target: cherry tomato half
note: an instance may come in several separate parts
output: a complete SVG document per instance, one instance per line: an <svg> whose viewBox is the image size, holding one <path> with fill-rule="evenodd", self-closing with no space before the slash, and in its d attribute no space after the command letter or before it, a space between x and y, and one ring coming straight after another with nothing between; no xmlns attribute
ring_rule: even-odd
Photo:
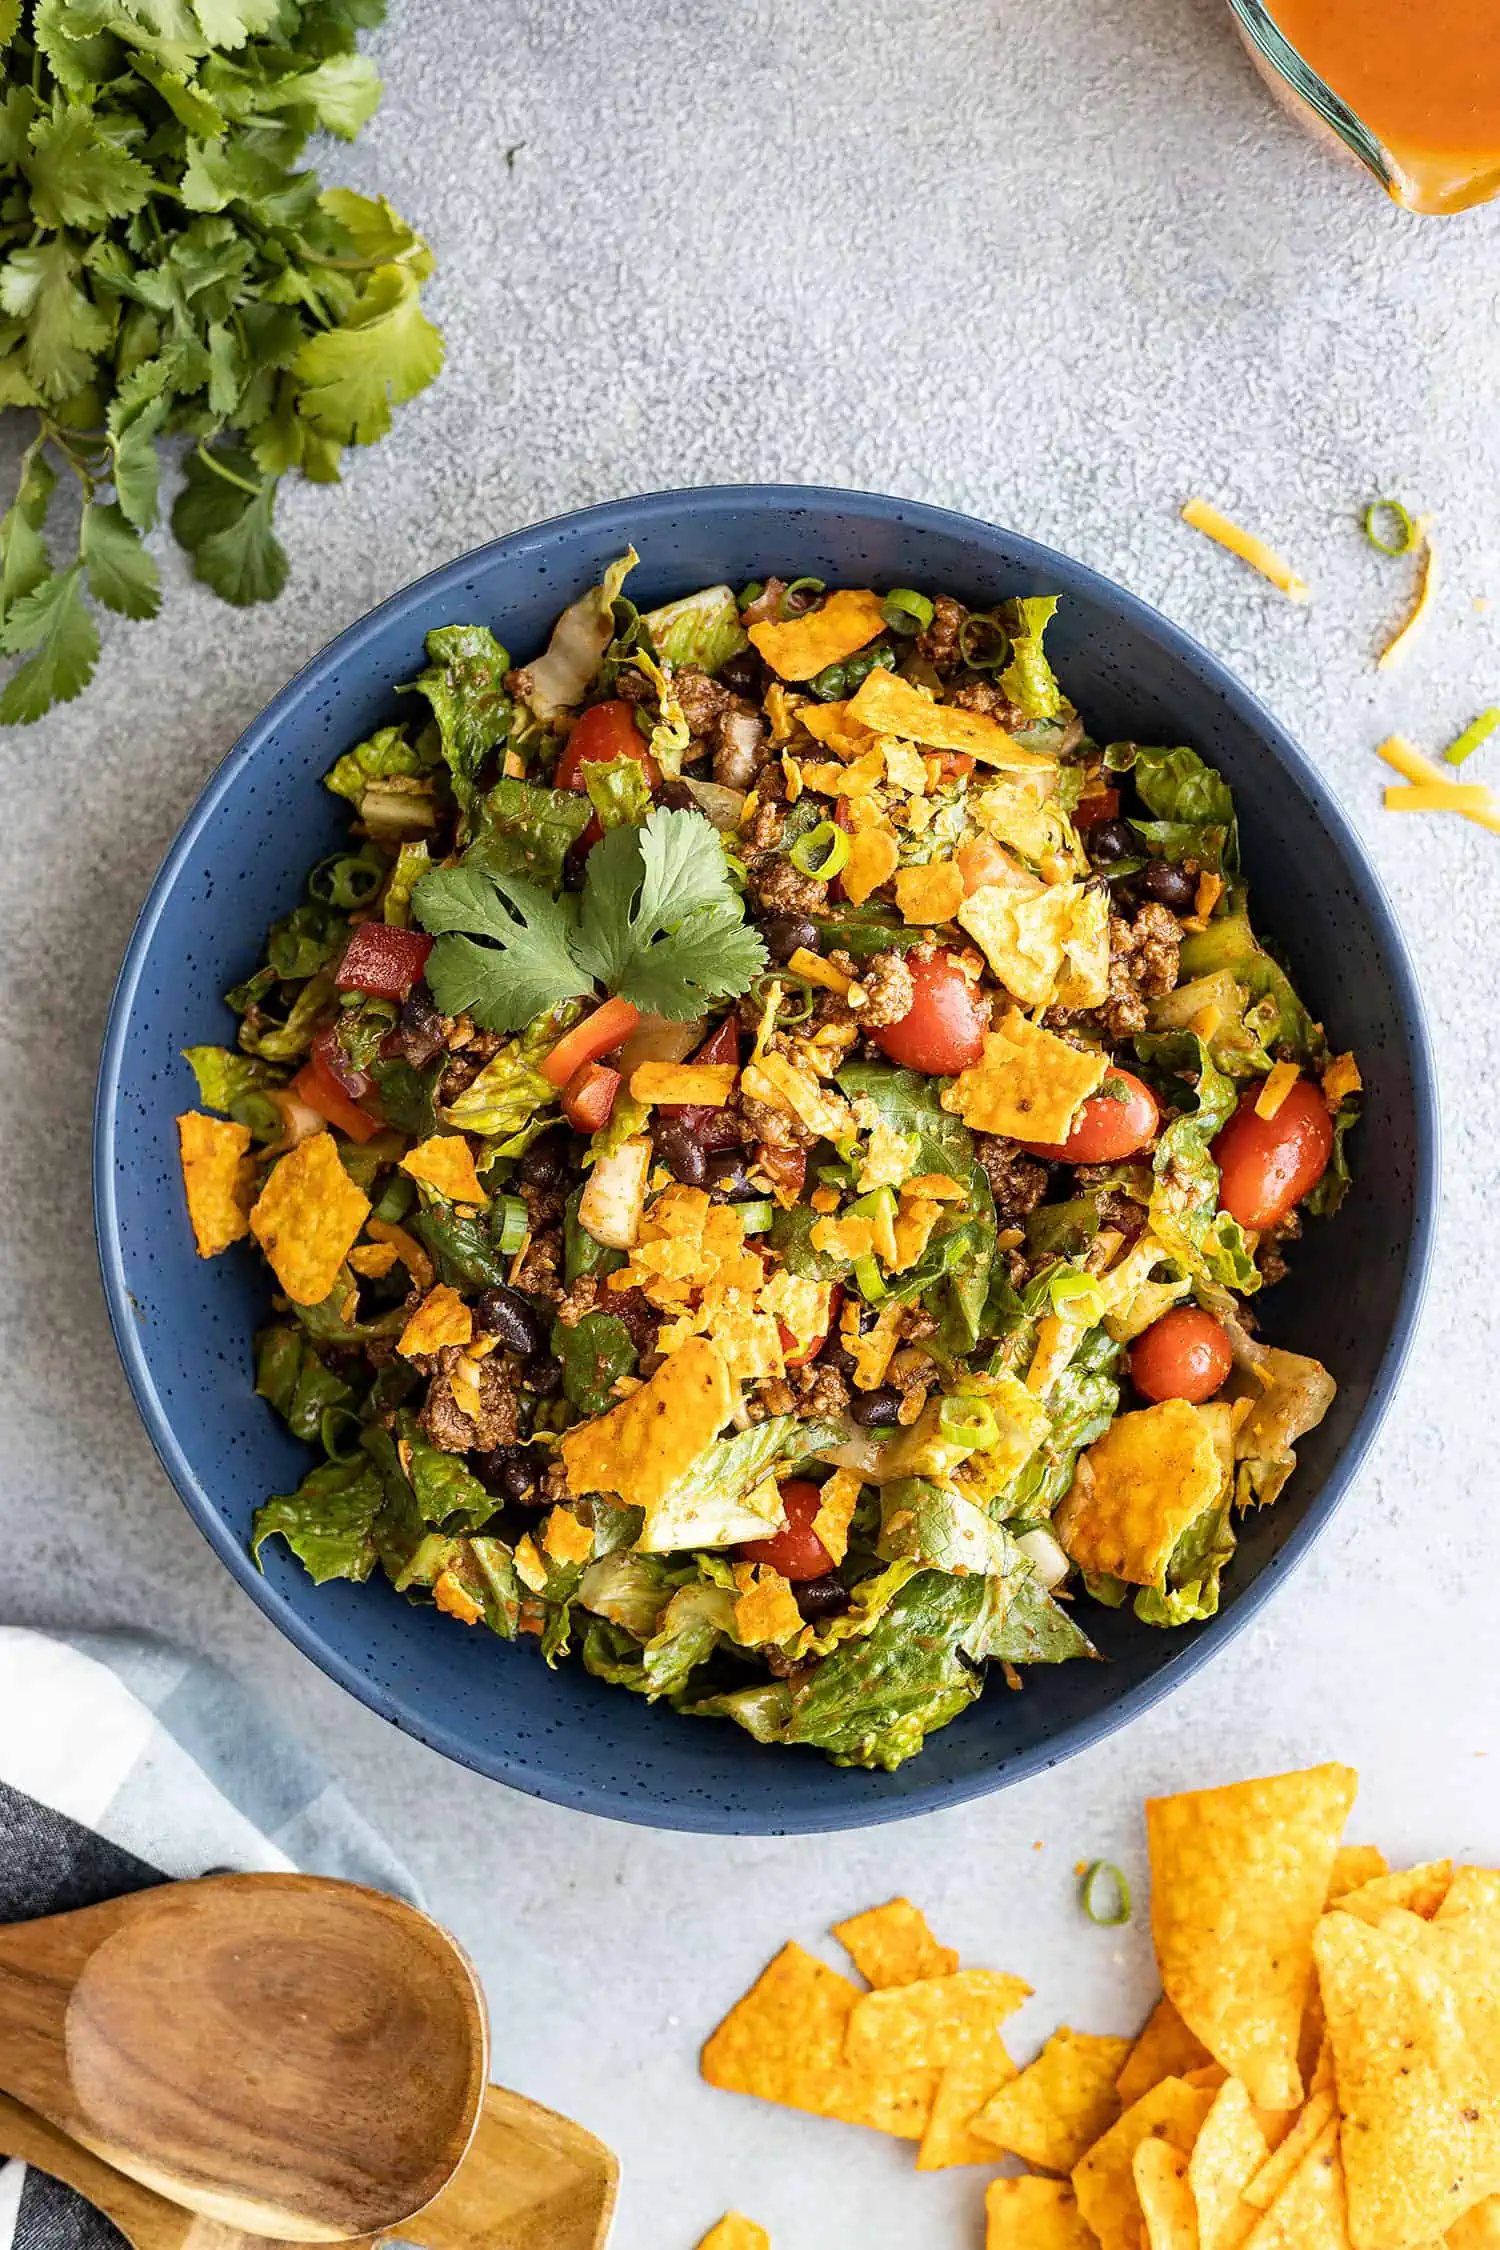
<svg viewBox="0 0 1500 2250"><path fill-rule="evenodd" d="M930 954L907 956L915 990L911 1007L897 1022L875 1028L873 1035L882 1052L897 1064L928 1074L954 1075L979 1061L989 1023L988 1003L953 955L940 949Z"/></svg>
<svg viewBox="0 0 1500 2250"><path fill-rule="evenodd" d="M1197 1405L1212 1397L1221 1387L1232 1367L1232 1351L1226 1331L1209 1313L1195 1306L1184 1305L1171 1308L1136 1339L1129 1354L1131 1379L1137 1391L1151 1403L1177 1398Z"/></svg>
<svg viewBox="0 0 1500 2250"><path fill-rule="evenodd" d="M1258 1089L1248 1089L1212 1146L1220 1171L1220 1205L1245 1228L1262 1230L1280 1221L1319 1182L1330 1160L1333 1146L1333 1123L1319 1089L1309 1079L1298 1078L1273 1118L1261 1119L1254 1110Z"/></svg>
<svg viewBox="0 0 1500 2250"><path fill-rule="evenodd" d="M779 1487L787 1518L786 1528L766 1539L744 1544L739 1551L745 1560L770 1566L791 1582L821 1578L834 1568L832 1559L811 1526L821 1503L820 1489L809 1481L792 1479Z"/></svg>
<svg viewBox="0 0 1500 2250"><path fill-rule="evenodd" d="M1080 1108L1064 1143L1022 1142L1018 1145L1034 1156L1075 1164L1118 1162L1137 1154L1154 1140L1160 1120L1159 1106L1149 1088L1133 1074L1113 1064L1100 1092L1089 1098ZM1125 1088L1123 1097L1107 1089L1118 1086Z"/></svg>
<svg viewBox="0 0 1500 2250"><path fill-rule="evenodd" d="M580 770L584 764L628 757L638 760L645 767L647 779L654 788L660 779L659 770L635 724L631 705L621 699L595 705L581 714L557 763L553 784L556 788L582 793L586 785Z"/></svg>
<svg viewBox="0 0 1500 2250"><path fill-rule="evenodd" d="M1003 880L1006 874L1013 871L1013 864L1001 846L991 838L982 836L959 848L955 855L955 861L964 882L966 896L987 885Z"/></svg>

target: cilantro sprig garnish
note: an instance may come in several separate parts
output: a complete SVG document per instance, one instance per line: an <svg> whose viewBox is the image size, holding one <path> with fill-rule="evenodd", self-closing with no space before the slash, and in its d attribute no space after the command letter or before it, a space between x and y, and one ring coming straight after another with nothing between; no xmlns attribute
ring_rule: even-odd
<svg viewBox="0 0 1500 2250"><path fill-rule="evenodd" d="M201 580L236 606L273 599L290 569L272 524L279 478L295 469L316 482L337 482L342 449L383 437L395 406L430 384L442 365L442 341L417 301L433 262L426 244L382 199L320 188L316 174L297 168L307 136L320 128L352 140L380 101L380 80L355 39L384 16L380 0L0 0L0 408L28 410L36 420L12 503L0 522L0 652L25 659L0 693L0 724L32 721L88 684L100 643L90 602L138 620L155 615L161 600L157 568L143 541L159 515L159 441L178 433L190 440L171 524ZM61 471L77 481L83 503L75 552L59 562L48 547L48 512Z"/></svg>
<svg viewBox="0 0 1500 2250"><path fill-rule="evenodd" d="M657 809L640 828L624 825L611 829L589 854L583 892L554 896L523 878L461 866L435 870L416 883L411 906L420 925L437 938L425 972L436 1003L448 1015L466 1014L484 1030L513 1033L563 1001L607 992L627 999L643 1012L681 1021L746 990L768 961L763 941L745 919L742 901L730 882L723 846L715 828L697 811Z"/></svg>

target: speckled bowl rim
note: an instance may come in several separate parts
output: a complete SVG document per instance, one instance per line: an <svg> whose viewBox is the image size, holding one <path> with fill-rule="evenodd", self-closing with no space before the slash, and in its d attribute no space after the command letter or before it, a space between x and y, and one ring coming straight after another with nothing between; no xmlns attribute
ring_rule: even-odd
<svg viewBox="0 0 1500 2250"><path fill-rule="evenodd" d="M1431 1269L1440 1203L1440 1117L1435 1064L1416 972L1385 886L1350 821L1314 766L1273 714L1219 659L1155 608L1072 556L968 514L887 495L834 487L758 484L664 490L565 512L483 544L407 585L326 643L259 714L205 782L150 888L125 951L106 1026L95 1101L93 1171L96 1239L111 1325L130 1389L158 1456L202 1535L239 1584L303 1655L373 1712L460 1765L548 1802L637 1825L700 1833L834 1833L896 1821L969 1802L1048 1771L1139 1717L1209 1663L1260 1611L1319 1537L1356 1476L1387 1414L1417 1329ZM126 1283L115 1190L115 1116L137 990L157 919L220 802L291 711L331 667L357 658L402 612L499 558L524 560L530 545L628 508L637 521L767 504L811 511L896 511L903 521L952 537L1005 541L1021 569L1066 575L1177 661L1196 668L1335 832L1390 955L1392 1003L1411 1059L1415 1136L1411 1232L1396 1313L1360 1419L1302 1519L1248 1587L1155 1672L1102 1710L1069 1723L997 1772L983 1771L894 1799L851 1802L846 1817L822 1807L795 1808L778 1825L726 1823L712 1807L631 1804L588 1777L539 1774L512 1762L501 1745L477 1745L435 1714L370 1679L326 1645L320 1632L260 1572L216 1509L177 1440L142 1346Z"/></svg>

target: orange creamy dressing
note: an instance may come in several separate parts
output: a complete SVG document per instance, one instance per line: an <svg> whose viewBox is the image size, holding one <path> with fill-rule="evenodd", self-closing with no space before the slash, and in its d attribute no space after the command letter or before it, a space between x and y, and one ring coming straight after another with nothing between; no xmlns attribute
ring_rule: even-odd
<svg viewBox="0 0 1500 2250"><path fill-rule="evenodd" d="M1397 200L1423 211L1454 211L1481 201L1500 190L1500 0L1266 0L1277 25L1306 62L1353 111L1391 158Z"/></svg>

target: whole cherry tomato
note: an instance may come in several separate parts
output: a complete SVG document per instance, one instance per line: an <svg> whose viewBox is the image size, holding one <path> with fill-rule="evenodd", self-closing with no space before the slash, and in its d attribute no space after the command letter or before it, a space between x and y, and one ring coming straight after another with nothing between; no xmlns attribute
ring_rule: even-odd
<svg viewBox="0 0 1500 2250"><path fill-rule="evenodd" d="M989 1004L953 954L939 949L932 953L907 956L914 985L914 999L906 1014L896 1022L876 1028L872 1035L883 1053L899 1065L927 1074L954 1075L980 1060L989 1023Z"/></svg>
<svg viewBox="0 0 1500 2250"><path fill-rule="evenodd" d="M745 1560L770 1566L791 1582L821 1578L834 1568L832 1559L811 1526L822 1500L819 1488L807 1480L794 1480L781 1484L780 1492L787 1519L786 1528L765 1539L744 1544L739 1551Z"/></svg>
<svg viewBox="0 0 1500 2250"><path fill-rule="evenodd" d="M1018 1145L1035 1156L1073 1164L1091 1164L1123 1161L1147 1147L1156 1136L1160 1117L1158 1104L1150 1089L1132 1073L1112 1065L1100 1091L1083 1102L1063 1143L1021 1141ZM1123 1094L1110 1090L1123 1087Z"/></svg>
<svg viewBox="0 0 1500 2250"><path fill-rule="evenodd" d="M1220 1170L1220 1206L1245 1228L1262 1230L1280 1221L1319 1182L1329 1163L1333 1147L1333 1124L1320 1090L1309 1079L1298 1078L1272 1119L1264 1119L1255 1114L1256 1088L1249 1089L1213 1144L1213 1154Z"/></svg>
<svg viewBox="0 0 1500 2250"><path fill-rule="evenodd" d="M1226 1380L1232 1365L1232 1351L1227 1334L1219 1322L1198 1306L1182 1305L1171 1308L1134 1341L1129 1356L1131 1379L1137 1391L1151 1403L1177 1398L1197 1405L1212 1397Z"/></svg>

